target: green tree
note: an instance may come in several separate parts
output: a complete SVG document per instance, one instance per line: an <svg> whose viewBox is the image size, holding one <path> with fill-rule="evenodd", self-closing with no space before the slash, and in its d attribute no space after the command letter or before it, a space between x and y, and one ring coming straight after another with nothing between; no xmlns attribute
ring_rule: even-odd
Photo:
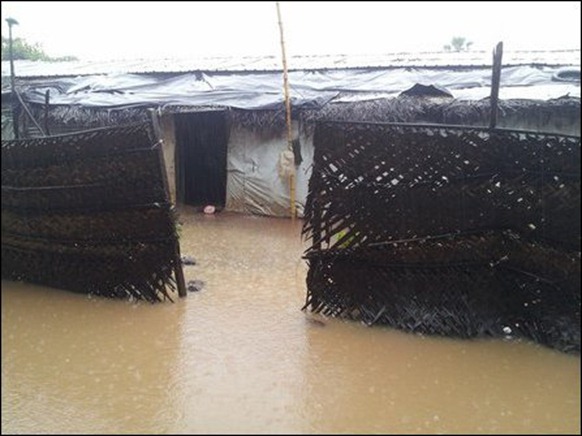
<svg viewBox="0 0 582 436"><path fill-rule="evenodd" d="M31 44L22 38L13 38L13 56L14 60L52 61L62 61L79 60L73 56L68 56L53 58L46 54L40 43ZM1 60L10 60L9 38L2 36Z"/></svg>
<svg viewBox="0 0 582 436"><path fill-rule="evenodd" d="M473 43L470 41L466 41L468 40L464 37L459 37L457 36L452 38L450 44L448 44L443 47L445 51L454 51L458 52L463 51L468 51Z"/></svg>

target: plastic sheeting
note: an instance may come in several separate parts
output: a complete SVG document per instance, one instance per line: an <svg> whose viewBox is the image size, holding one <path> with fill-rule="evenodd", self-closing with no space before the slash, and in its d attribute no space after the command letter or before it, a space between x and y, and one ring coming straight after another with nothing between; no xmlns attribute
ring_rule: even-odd
<svg viewBox="0 0 582 436"><path fill-rule="evenodd" d="M290 217L290 192L288 179L280 177L277 167L277 163L281 153L287 149L287 142L286 137L265 138L247 130L233 127L231 131L227 161L227 197L226 206L227 210L251 214ZM307 195L307 190L313 159L313 150L312 139L304 136L300 136L301 152L303 159L300 165L296 166L296 208L298 216L302 216Z"/></svg>
<svg viewBox="0 0 582 436"><path fill-rule="evenodd" d="M88 107L113 107L143 105L154 106L220 106L251 110L280 108L284 101L281 72L258 72L254 73L190 73L168 78L130 74L39 80L25 86L23 94L26 101L44 104L46 90L50 89L50 103L56 105L80 105ZM492 71L488 68L462 70L402 68L375 70L366 69L315 71L294 71L289 73L292 106L302 108L318 108L339 97L348 95L351 101L366 100L380 93L385 96L394 96L418 84L433 85L450 90L454 97L464 99L488 97ZM556 67L515 66L503 68L501 76L501 97L505 90L513 90L510 98L550 99L567 95L580 97L580 83L557 82L552 79L560 69Z"/></svg>
<svg viewBox="0 0 582 436"><path fill-rule="evenodd" d="M78 78L77 80L65 79L70 86L65 93L55 87L58 82L53 79L46 85L41 82L27 87L23 93L25 100L35 103L44 104L45 92L50 88L50 103L54 105L81 105L87 107L113 107L142 105L163 106L219 106L243 109L276 109L283 103L282 82L281 75L273 73L251 74L221 74L211 75L201 74L187 74L167 79L159 79L134 75L96 76ZM292 104L297 107L320 107L337 95L339 91L322 91L299 85L297 95L292 98Z"/></svg>

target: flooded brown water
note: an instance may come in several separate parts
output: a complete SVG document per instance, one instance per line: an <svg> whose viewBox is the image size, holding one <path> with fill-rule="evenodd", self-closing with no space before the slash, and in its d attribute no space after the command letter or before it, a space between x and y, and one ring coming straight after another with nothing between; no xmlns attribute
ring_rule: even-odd
<svg viewBox="0 0 582 436"><path fill-rule="evenodd" d="M330 319L321 324L307 320L312 317L300 311L304 302L306 266L300 258L304 247L300 237L300 221L225 214L207 216L188 213L180 217L184 224L181 234L182 254L193 256L198 264L184 267L186 280L204 280L205 288L173 303L152 304L111 301L23 283L2 282L2 433L443 433L580 433L580 358L532 344L497 340L466 341L418 336L389 329Z"/></svg>

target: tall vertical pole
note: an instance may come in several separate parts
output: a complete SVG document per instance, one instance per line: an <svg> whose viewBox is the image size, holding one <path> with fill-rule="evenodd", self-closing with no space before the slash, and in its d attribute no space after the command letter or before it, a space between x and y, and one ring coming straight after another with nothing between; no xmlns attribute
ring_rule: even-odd
<svg viewBox="0 0 582 436"><path fill-rule="evenodd" d="M292 138L291 107L289 95L288 73L285 49L283 27L279 2L276 2L278 21L280 33L280 38L282 54L283 75L284 87L284 93L286 113L287 136L288 150L293 151ZM296 214L295 201L295 175L293 171L289 176L290 194L290 208L291 218L295 219Z"/></svg>
<svg viewBox="0 0 582 436"><path fill-rule="evenodd" d="M14 137L19 140L18 117L18 105L16 96L15 81L14 58L13 51L13 47L12 26L19 24L18 21L12 18L7 18L6 21L9 27L9 52L10 68L11 90L12 113L13 119L13 127Z"/></svg>
<svg viewBox="0 0 582 436"><path fill-rule="evenodd" d="M490 123L489 128L494 129L497 123L498 107L498 102L500 83L501 66L502 62L503 44L502 42L499 42L493 52L493 63L492 80L490 102L491 106Z"/></svg>

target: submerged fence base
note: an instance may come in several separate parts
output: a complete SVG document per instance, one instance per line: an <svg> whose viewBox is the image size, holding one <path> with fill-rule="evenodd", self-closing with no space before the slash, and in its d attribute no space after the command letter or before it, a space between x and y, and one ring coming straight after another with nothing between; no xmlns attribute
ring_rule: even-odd
<svg viewBox="0 0 582 436"><path fill-rule="evenodd" d="M580 315L575 308L580 302L580 276L575 264L580 261L576 256L558 252L550 247L537 246L523 241L514 233L508 232L450 236L446 238L424 239L356 249L314 251L307 255L309 266L307 285L309 290L306 305L311 311L330 316L339 316L362 321L369 325L383 324L414 332L464 338L485 336L498 337L502 336L523 337L568 352L579 352L580 336ZM520 269L522 262L531 259L530 268L534 270L544 269L552 274L554 281ZM424 256L425 262L406 264L406 257L414 253ZM430 262L429 259L442 259L442 251L448 252L449 261ZM547 262L546 265L535 265L535 262ZM567 300L572 306L564 305Z"/></svg>
<svg viewBox="0 0 582 436"><path fill-rule="evenodd" d="M305 212L304 232L313 242L304 255L309 265L305 309L331 316L339 316L374 324L383 324L414 332L469 338L484 336L501 337L523 337L566 352L580 353L580 137L575 137L448 126L426 126L329 122L316 127L314 165Z"/></svg>
<svg viewBox="0 0 582 436"><path fill-rule="evenodd" d="M166 186L161 151L149 123L94 130L66 135L24 140L2 141L2 278L37 283L78 292L110 297L144 299L152 302L170 299L169 291L175 290L178 271L181 267L175 220Z"/></svg>

